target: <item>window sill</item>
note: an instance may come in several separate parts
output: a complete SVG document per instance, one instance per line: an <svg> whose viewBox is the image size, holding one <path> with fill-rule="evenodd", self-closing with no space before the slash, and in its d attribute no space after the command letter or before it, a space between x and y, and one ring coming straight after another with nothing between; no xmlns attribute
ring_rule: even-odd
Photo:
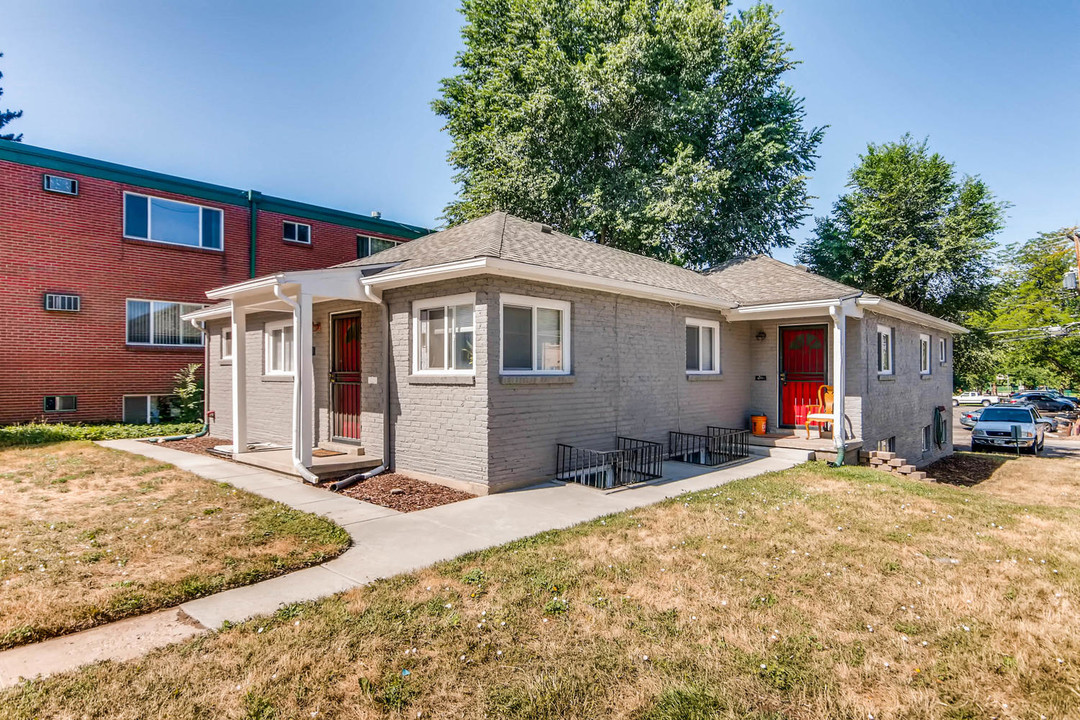
<svg viewBox="0 0 1080 720"><path fill-rule="evenodd" d="M567 374L563 375L500 375L500 384L507 385L567 385L574 384L576 377L572 374Z"/></svg>
<svg viewBox="0 0 1080 720"><path fill-rule="evenodd" d="M273 382L292 383L294 379L293 375L289 374L264 374L260 377L262 382Z"/></svg>
<svg viewBox="0 0 1080 720"><path fill-rule="evenodd" d="M686 380L689 382L700 382L721 381L725 378L722 373L686 373Z"/></svg>
<svg viewBox="0 0 1080 720"><path fill-rule="evenodd" d="M475 385L475 375L465 375L413 374L408 376L407 380L409 385L431 385L454 386L471 386Z"/></svg>
<svg viewBox="0 0 1080 720"><path fill-rule="evenodd" d="M931 373L927 373L923 374L920 374L921 381L922 380L929 380L933 379L933 374Z"/></svg>
<svg viewBox="0 0 1080 720"><path fill-rule="evenodd" d="M225 358L227 359L223 359L219 360L219 365L226 366L230 366L234 363L232 363L232 358Z"/></svg>
<svg viewBox="0 0 1080 720"><path fill-rule="evenodd" d="M290 246L301 247L311 249L313 244L309 242L307 243L298 241L283 239L283 244Z"/></svg>
<svg viewBox="0 0 1080 720"><path fill-rule="evenodd" d="M126 349L134 351L145 352L185 352L196 351L200 353L204 352L204 347L200 345L154 345L132 344L126 344Z"/></svg>
<svg viewBox="0 0 1080 720"><path fill-rule="evenodd" d="M890 382L896 380L896 374L879 374L877 377L879 381L885 381Z"/></svg>
<svg viewBox="0 0 1080 720"><path fill-rule="evenodd" d="M144 239L122 236L122 243L158 248L205 254L220 255L224 255L224 250L176 244Z"/></svg>

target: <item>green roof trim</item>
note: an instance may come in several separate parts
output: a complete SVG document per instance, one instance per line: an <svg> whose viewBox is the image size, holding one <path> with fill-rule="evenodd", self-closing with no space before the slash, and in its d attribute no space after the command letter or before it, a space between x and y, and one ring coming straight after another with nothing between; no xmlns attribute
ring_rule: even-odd
<svg viewBox="0 0 1080 720"><path fill-rule="evenodd" d="M0 140L0 160L65 173L75 174L152 189L180 194L216 203L245 207L248 205L248 191L174 176L6 140ZM422 227L264 195L259 202L259 209L282 213L301 218L322 221L362 230L411 239L429 234L430 230Z"/></svg>

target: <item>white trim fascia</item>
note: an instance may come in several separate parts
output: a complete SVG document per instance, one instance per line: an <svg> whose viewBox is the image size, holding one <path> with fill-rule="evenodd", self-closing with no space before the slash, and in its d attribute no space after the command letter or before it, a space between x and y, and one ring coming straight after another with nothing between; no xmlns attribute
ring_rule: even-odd
<svg viewBox="0 0 1080 720"><path fill-rule="evenodd" d="M953 334L965 334L969 332L965 327L907 307L903 305L875 296L864 296L856 301L858 305L865 307L879 313L891 316L925 327L941 330Z"/></svg>
<svg viewBox="0 0 1080 720"><path fill-rule="evenodd" d="M731 303L716 298L698 294L649 286L641 283L599 277L583 273L560 270L492 257L482 257L438 265L394 272L386 272L360 279L364 285L390 288L425 282L486 274L532 280L577 288L594 290L724 311L733 309Z"/></svg>
<svg viewBox="0 0 1080 720"><path fill-rule="evenodd" d="M181 319L185 321L189 321L193 320L200 321L215 319L227 318L231 316L232 312L232 305L230 301L224 305L212 305L181 315Z"/></svg>
<svg viewBox="0 0 1080 720"><path fill-rule="evenodd" d="M206 292L206 296L211 299L231 299L236 295L255 290L268 288L283 283L284 273L278 273L278 274L251 279L242 282L215 288Z"/></svg>

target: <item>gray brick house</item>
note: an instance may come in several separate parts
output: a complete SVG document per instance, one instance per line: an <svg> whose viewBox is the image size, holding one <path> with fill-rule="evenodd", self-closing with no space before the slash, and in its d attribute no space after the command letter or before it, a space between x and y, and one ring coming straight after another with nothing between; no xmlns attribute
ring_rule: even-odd
<svg viewBox="0 0 1080 720"><path fill-rule="evenodd" d="M806 436L801 421L824 383L835 388L833 436L817 445L825 451L889 448L921 467L951 452L951 438L933 433L934 410L952 402L952 337L961 327L766 257L738 258L703 274L574 238L503 213L497 213L337 267L263 277L210 291L208 297L222 302L184 316L207 332L207 404L213 436L228 438L241 455L263 442L291 447L296 467L311 468L314 448L358 446L392 469L485 493L533 483L553 476L557 442L608 450L619 435L663 442L669 431L703 432L707 425L746 427L751 415L765 415L773 438Z"/></svg>

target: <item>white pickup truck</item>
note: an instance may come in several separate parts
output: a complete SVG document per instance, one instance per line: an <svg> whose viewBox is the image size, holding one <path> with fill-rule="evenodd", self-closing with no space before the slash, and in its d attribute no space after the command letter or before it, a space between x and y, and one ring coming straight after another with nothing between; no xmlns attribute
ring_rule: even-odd
<svg viewBox="0 0 1080 720"><path fill-rule="evenodd" d="M967 391L953 397L952 401L954 407L964 405L979 405L986 407L1000 402L999 396L987 394L975 391Z"/></svg>

